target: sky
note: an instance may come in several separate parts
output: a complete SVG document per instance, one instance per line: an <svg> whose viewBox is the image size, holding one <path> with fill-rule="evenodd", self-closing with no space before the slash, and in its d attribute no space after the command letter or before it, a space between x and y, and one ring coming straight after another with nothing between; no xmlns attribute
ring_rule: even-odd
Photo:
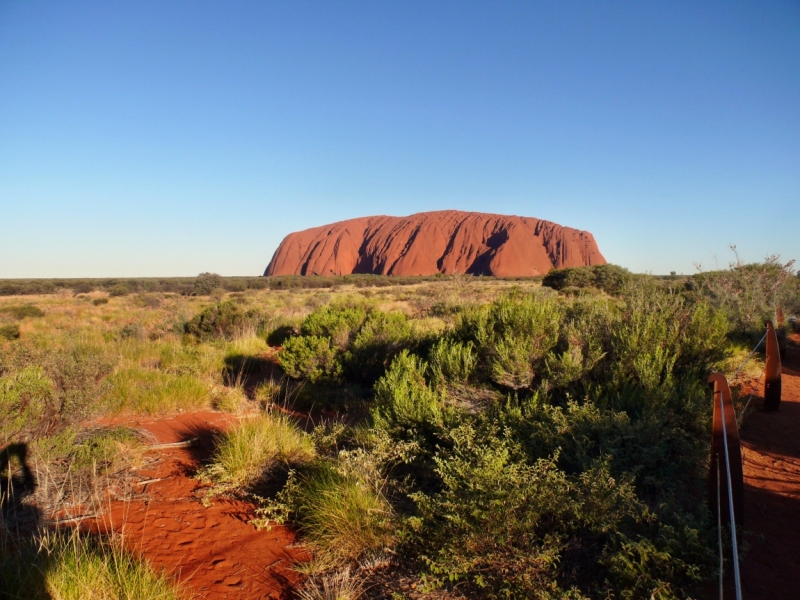
<svg viewBox="0 0 800 600"><path fill-rule="evenodd" d="M677 273L727 266L734 243L744 261L758 261L771 254L800 259L800 1L547 2L389 1L376 2L86 1L54 2L0 0L0 278L190 276L207 271L230 275L261 275L282 238L290 232L359 216L455 209L537 217L593 233L606 259L636 272Z"/></svg>

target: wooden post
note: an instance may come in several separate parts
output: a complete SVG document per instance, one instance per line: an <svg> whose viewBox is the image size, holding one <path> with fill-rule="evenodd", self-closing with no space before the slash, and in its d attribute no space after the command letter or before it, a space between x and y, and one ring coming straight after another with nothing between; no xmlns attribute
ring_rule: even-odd
<svg viewBox="0 0 800 600"><path fill-rule="evenodd" d="M740 444L735 412L728 383L724 375L714 372L707 381L713 388L713 418L711 448L711 461L709 475L709 505L713 513L717 515L717 467L720 474L719 482L721 499L721 518L723 523L730 523L730 515L728 499L728 482L726 469L723 430L723 418L727 435L728 454L730 461L731 488L733 493L734 517L738 529L743 526L743 471Z"/></svg>
<svg viewBox="0 0 800 600"><path fill-rule="evenodd" d="M767 321L766 352L765 381L764 404L764 410L769 411L776 411L780 408L782 383L781 376L781 363L779 346L776 331L771 321Z"/></svg>

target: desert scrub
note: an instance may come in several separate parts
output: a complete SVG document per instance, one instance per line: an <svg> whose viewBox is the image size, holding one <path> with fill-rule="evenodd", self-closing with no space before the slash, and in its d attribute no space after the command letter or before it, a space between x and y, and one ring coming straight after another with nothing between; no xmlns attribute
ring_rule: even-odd
<svg viewBox="0 0 800 600"><path fill-rule="evenodd" d="M315 552L315 559L322 564L341 564L357 560L365 555L389 548L394 544L394 514L380 487L380 480L375 481L371 468L364 473L361 467L326 460L317 462L296 479L292 477L280 496L293 520Z"/></svg>
<svg viewBox="0 0 800 600"><path fill-rule="evenodd" d="M614 477L605 461L599 459L578 475L570 475L558 468L558 455L529 461L519 447L496 430L481 432L465 424L453 431L453 449L440 452L435 461L443 490L434 494L418 493L413 496L419 513L407 522L415 553L427 556L427 587L434 588L458 582L487 598L524 597L553 597L582 598L624 589L633 597L674 598L669 581L678 569L698 580L703 574L683 562L673 549L683 542L685 552L703 550L693 533L671 532L666 539L650 539L651 531L658 531L658 522L637 497L629 477ZM593 565L592 584L578 588L567 573L575 560Z"/></svg>
<svg viewBox="0 0 800 600"><path fill-rule="evenodd" d="M444 402L445 398L440 392L429 387L425 379L427 364L419 358L404 351L396 358L387 372L375 385L375 399L372 411L372 416L375 427L401 436L405 432L415 431L424 434L428 434L442 427L449 411Z"/></svg>
<svg viewBox="0 0 800 600"><path fill-rule="evenodd" d="M441 339L431 350L429 355L430 369L434 381L441 385L448 383L461 384L467 384L477 367L477 355L474 349L474 344L470 341L462 343Z"/></svg>
<svg viewBox="0 0 800 600"><path fill-rule="evenodd" d="M9 547L8 551L0 551L0 584L4 597L14 599L39 600L178 600L184 597L179 585L123 549L120 541L95 537L74 530L70 531L43 531L32 540Z"/></svg>
<svg viewBox="0 0 800 600"><path fill-rule="evenodd" d="M140 466L142 455L145 449L141 435L131 429L124 427L115 427L107 429L86 429L75 436L72 447L68 455L71 465L73 469L91 468L97 471L102 472L119 469L123 465L129 465Z"/></svg>
<svg viewBox="0 0 800 600"><path fill-rule="evenodd" d="M291 378L334 383L343 381L371 385L383 374L392 360L401 350L416 347L420 337L403 313L387 313L358 304L337 302L316 310L306 317L300 324L300 334L285 341L278 358L281 365Z"/></svg>
<svg viewBox="0 0 800 600"><path fill-rule="evenodd" d="M466 311L459 316L454 333L455 339L473 342L478 349L484 373L495 384L517 390L530 387L543 367L545 358L556 345L563 312L561 304L552 299L540 298L534 295L514 292L491 304Z"/></svg>
<svg viewBox="0 0 800 600"><path fill-rule="evenodd" d="M0 340L14 340L20 338L20 327L16 324L7 324L5 325L0 325Z"/></svg>
<svg viewBox="0 0 800 600"><path fill-rule="evenodd" d="M286 471L290 468L302 465L314 459L316 453L312 439L287 417L281 414L267 413L246 420L217 438L216 447L210 464L201 471L200 477L213 485L212 494L251 489L269 478L277 470Z"/></svg>
<svg viewBox="0 0 800 600"><path fill-rule="evenodd" d="M185 332L201 340L224 339L230 340L249 330L259 330L266 317L258 309L251 309L245 312L236 302L227 301L208 307L193 317L185 326Z"/></svg>
<svg viewBox="0 0 800 600"><path fill-rule="evenodd" d="M336 381L341 374L342 368L338 353L328 337L321 337L313 335L294 337L286 340L282 350L278 356L278 361L288 376L297 379L307 379L313 383L324 380L331 381Z"/></svg>
<svg viewBox="0 0 800 600"><path fill-rule="evenodd" d="M110 377L110 389L104 400L104 408L112 413L130 412L140 414L162 414L180 409L184 410L206 408L210 406L212 395L208 386L202 381L190 375L178 375L132 367L119 371Z"/></svg>
<svg viewBox="0 0 800 600"><path fill-rule="evenodd" d="M24 305L20 305L8 306L0 308L0 314L7 314L16 319L21 320L27 317L30 318L40 318L45 316L45 313L37 306L30 304L26 304Z"/></svg>
<svg viewBox="0 0 800 600"><path fill-rule="evenodd" d="M28 439L38 430L42 428L42 418L50 406L54 392L54 384L41 367L30 366L26 367L15 373L0 377L0 446L14 439Z"/></svg>

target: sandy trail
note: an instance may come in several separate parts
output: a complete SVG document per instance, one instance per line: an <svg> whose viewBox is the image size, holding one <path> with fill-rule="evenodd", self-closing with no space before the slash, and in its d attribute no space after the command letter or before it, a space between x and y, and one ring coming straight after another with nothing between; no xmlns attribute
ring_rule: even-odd
<svg viewBox="0 0 800 600"><path fill-rule="evenodd" d="M189 597L209 599L235 599L250 600L291 597L290 590L300 577L290 567L307 556L302 549L293 547L294 535L287 527L275 527L270 531L258 531L248 521L254 516L253 505L241 501L217 500L208 509L199 502L202 485L192 477L201 462L213 449L213 435L238 420L230 415L211 412L198 412L162 419L133 419L120 424L149 431L163 444L199 437L198 441L189 447L160 450L161 462L153 469L138 472L143 480L159 480L147 484L148 500L113 502L101 528L122 532L127 546L142 553L153 565L175 575L184 584Z"/></svg>
<svg viewBox="0 0 800 600"><path fill-rule="evenodd" d="M741 437L745 487L744 508L746 553L741 568L743 595L747 600L768 600L800 598L800 333L790 336L790 341L782 367L782 402L779 412L771 413L758 409L747 418L740 433ZM763 382L755 393L763 394ZM732 587L725 597L734 597Z"/></svg>

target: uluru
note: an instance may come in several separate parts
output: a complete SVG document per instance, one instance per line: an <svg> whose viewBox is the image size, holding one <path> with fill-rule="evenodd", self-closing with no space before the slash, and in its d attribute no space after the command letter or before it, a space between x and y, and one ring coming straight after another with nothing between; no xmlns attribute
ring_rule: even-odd
<svg viewBox="0 0 800 600"><path fill-rule="evenodd" d="M284 238L265 271L264 276L297 275L335 275L358 274L401 275L465 274L510 277L543 275L552 269L606 263L591 233L535 218L450 210L419 213L405 217L379 216L357 218L292 233Z"/></svg>

